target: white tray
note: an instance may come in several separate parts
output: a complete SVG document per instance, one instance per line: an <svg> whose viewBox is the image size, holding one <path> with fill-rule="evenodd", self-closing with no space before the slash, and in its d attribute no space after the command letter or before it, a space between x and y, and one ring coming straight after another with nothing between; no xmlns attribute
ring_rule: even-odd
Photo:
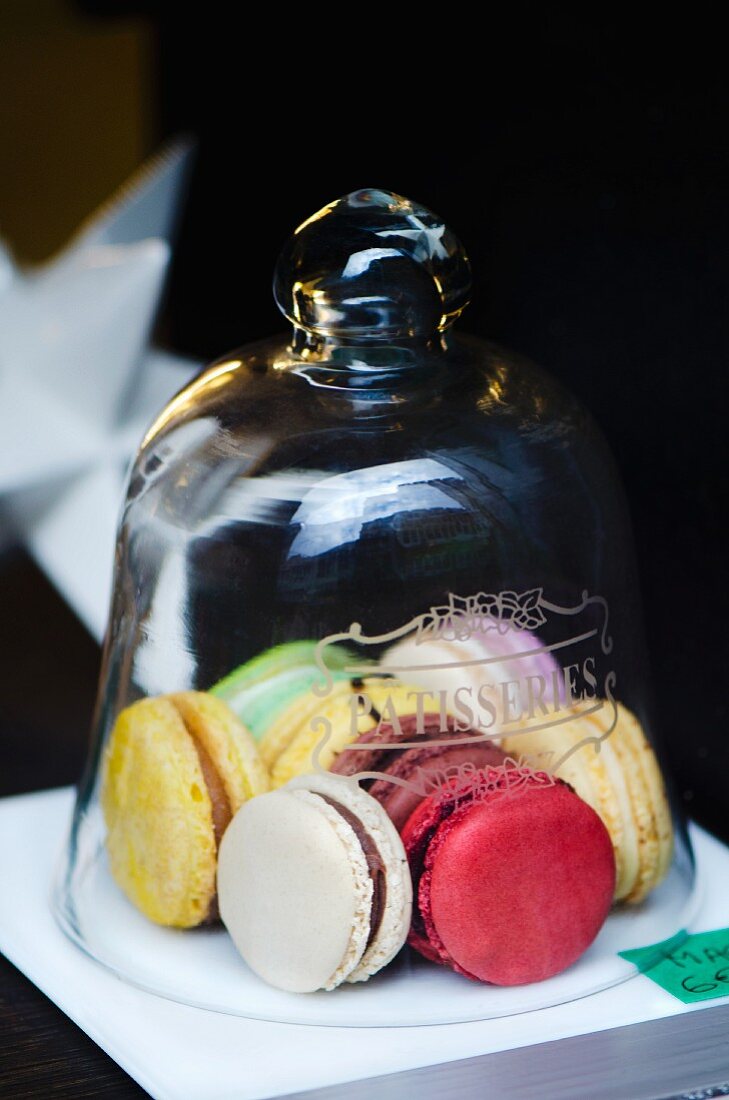
<svg viewBox="0 0 729 1100"><path fill-rule="evenodd" d="M154 1097L176 1100L212 1100L261 1098L499 1051L700 1009L685 1006L643 976L575 1002L517 1016L468 1023L405 1028L373 1027L365 1029L281 1024L223 1015L163 1000L117 979L74 947L57 927L48 906L50 884L71 809L72 791L65 789L0 801L0 845L3 888L0 892L0 949ZM706 889L700 910L692 926L693 931L725 926L729 909L729 849L695 827L691 833ZM707 1001L706 1008L727 1002Z"/></svg>

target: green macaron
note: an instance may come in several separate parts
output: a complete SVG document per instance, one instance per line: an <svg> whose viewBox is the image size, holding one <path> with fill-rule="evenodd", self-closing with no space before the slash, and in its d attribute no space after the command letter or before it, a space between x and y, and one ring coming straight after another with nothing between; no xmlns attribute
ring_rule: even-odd
<svg viewBox="0 0 729 1100"><path fill-rule="evenodd" d="M210 689L212 694L225 701L251 732L256 739L260 739L269 727L292 702L311 690L314 685L323 682L323 675L316 661L317 641L302 640L278 645L261 653L226 676ZM355 653L342 646L329 645L324 652L324 661L335 682L350 678L351 672L345 671L349 665L361 663Z"/></svg>

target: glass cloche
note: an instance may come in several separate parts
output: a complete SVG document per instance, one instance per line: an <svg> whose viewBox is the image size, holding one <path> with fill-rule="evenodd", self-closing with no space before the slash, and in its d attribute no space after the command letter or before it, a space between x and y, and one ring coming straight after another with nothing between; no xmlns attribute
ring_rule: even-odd
<svg viewBox="0 0 729 1100"><path fill-rule="evenodd" d="M435 214L388 191L361 190L330 204L300 225L282 252L274 277L275 300L292 327L287 335L247 346L213 364L174 398L147 431L131 470L117 544L113 594L91 747L53 904L59 921L78 946L127 980L167 997L231 1013L294 1022L383 1026L446 1022L506 1015L576 998L628 978L636 968L619 953L683 934L695 900L692 852L657 763L650 689L629 520L613 461L597 428L575 398L534 364L460 332L454 324L470 299L470 267L461 243Z"/></svg>

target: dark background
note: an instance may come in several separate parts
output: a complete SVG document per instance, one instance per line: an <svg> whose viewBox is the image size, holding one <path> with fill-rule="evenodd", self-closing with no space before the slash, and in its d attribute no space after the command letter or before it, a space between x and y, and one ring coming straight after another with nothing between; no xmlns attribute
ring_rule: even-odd
<svg viewBox="0 0 729 1100"><path fill-rule="evenodd" d="M468 246L476 289L464 326L535 358L576 391L600 423L619 462L633 515L659 715L677 788L690 814L729 840L727 705L726 490L727 258L729 254L729 98L721 28L692 22L668 28L665 12L641 35L634 24L592 26L517 9L513 28L496 27L492 9L479 12L486 29L471 26L463 10L442 8L435 24L404 8L347 8L346 17L320 9L270 10L270 26L240 6L232 23L220 5L179 5L29 0L0 6L0 227L23 260L45 257L163 138L188 130L200 136L200 152L159 334L166 345L208 358L281 327L270 296L270 275L280 245L295 225L330 199L361 186L390 187L443 214ZM98 668L98 648L28 558L0 542L0 795L74 781L82 766ZM6 1062L0 1065L0 1095L139 1095L127 1079L5 963L0 974L0 1024L6 1025Z"/></svg>
<svg viewBox="0 0 729 1100"><path fill-rule="evenodd" d="M729 746L725 682L727 659L726 541L729 200L729 101L725 64L713 59L708 26L692 52L689 28L681 28L671 43L653 33L630 54L626 27L524 26L522 32L469 42L469 27L444 28L405 50L394 27L358 51L344 35L344 53L302 40L296 53L275 59L267 76L241 58L241 40L202 34L198 17L188 20L159 19L161 131L194 130L201 138L200 158L173 276L168 316L174 345L209 356L280 327L268 281L282 240L292 227L332 198L364 185L389 188L420 201L445 217L466 244L473 264L475 292L462 325L537 359L576 391L598 419L619 462L633 516L660 721L678 787L690 813L729 839ZM276 87L285 106L272 110L266 87Z"/></svg>
<svg viewBox="0 0 729 1100"><path fill-rule="evenodd" d="M418 35L403 25L371 26L362 38L313 19L250 26L225 20L218 7L168 10L165 4L87 2L49 7L66 15L42 39L44 71L75 69L56 81L68 99L51 96L29 108L28 127L68 126L68 154L113 170L180 131L198 135L199 154L159 333L166 345L206 359L282 327L270 294L270 275L280 246L292 227L327 201L358 186L385 186L441 212L466 243L474 271L474 296L463 325L540 361L578 393L600 423L618 459L632 510L661 724L678 787L692 815L729 838L726 786L729 769L725 688L727 602L724 593L726 471L727 258L729 254L729 89L722 59L711 55L709 27L692 43L687 28L676 28L673 39L638 41L616 25L596 30L552 21L480 39L464 25ZM9 612L0 618L11 697L0 731L11 748L3 789L40 785L37 761L24 761L17 741L54 727L57 782L73 780L82 756L96 673L97 651L26 559L6 555L0 590ZM61 60L58 26L85 42L100 71ZM93 85L103 100L74 147L74 102L82 118ZM58 207L74 220L83 174ZM25 209L27 188L20 187L9 212ZM57 689L29 693L28 685L59 681ZM58 161L57 187L71 170L67 158ZM26 47L31 58L42 40L30 33ZM133 99L120 108L111 85ZM22 611L35 606L43 628ZM327 48L320 29L335 35Z"/></svg>
<svg viewBox="0 0 729 1100"><path fill-rule="evenodd" d="M303 26L252 42L192 16L156 12L160 134L190 130L200 136L200 155L171 285L167 332L175 347L208 356L280 328L268 280L281 244L292 227L330 199L361 186L383 186L416 199L443 215L466 243L472 261L476 291L463 325L537 359L576 391L598 419L618 459L633 516L659 710L677 783L691 813L729 838L729 745L725 691L727 601L724 590L729 332L726 321L729 264L729 93L725 64L712 56L711 29L677 28L673 40L651 31L642 44L623 26L585 27L558 20L479 38L465 25L431 31L402 45L402 28L383 26L368 43L343 32L330 50ZM254 64L252 50L262 50L270 65ZM268 89L281 98L274 108Z"/></svg>
<svg viewBox="0 0 729 1100"><path fill-rule="evenodd" d="M553 19L479 36L466 22L419 31L402 10L390 22L362 12L362 34L339 28L322 13L247 23L243 10L232 23L219 6L173 11L163 4L89 1L9 5L0 16L0 119L13 137L0 187L3 217L32 260L56 244L129 168L167 137L188 131L199 137L199 154L159 332L166 345L205 359L282 327L270 294L270 276L280 245L294 226L325 202L356 187L385 186L441 212L467 244L476 288L464 325L538 360L577 392L600 423L618 459L633 516L659 713L677 786L691 814L729 839L727 712L725 690L727 600L724 591L726 476L727 258L729 254L729 94L724 59L710 47L718 29L681 26L643 39L616 24L595 29ZM97 649L26 558L6 549L0 564L0 642L4 703L0 721L6 764L0 775L3 793L75 778L83 755L97 669ZM51 737L51 752L26 754L23 750Z"/></svg>

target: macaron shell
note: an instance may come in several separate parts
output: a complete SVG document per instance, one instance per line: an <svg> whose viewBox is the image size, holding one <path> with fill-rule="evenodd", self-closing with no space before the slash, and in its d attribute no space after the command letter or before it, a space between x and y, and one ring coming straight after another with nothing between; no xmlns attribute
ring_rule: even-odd
<svg viewBox="0 0 729 1100"><path fill-rule="evenodd" d="M355 872L351 861L353 848L341 838L347 832L333 828L330 816L322 811L323 801L301 798L301 792L275 791L244 804L227 829L220 848L218 868L218 894L221 917L242 956L254 972L274 987L293 992L310 992L331 986L346 957L357 952L352 947L352 928L360 927L360 957L364 946Z"/></svg>
<svg viewBox="0 0 729 1100"><path fill-rule="evenodd" d="M614 866L610 839L598 815L563 784L525 790L512 797L504 795L457 810L441 824L428 850L419 887L419 900L431 941L444 959L463 974L499 985L515 985L543 980L561 972L579 958L596 937L608 913L614 889Z"/></svg>
<svg viewBox="0 0 729 1100"><path fill-rule="evenodd" d="M655 755L638 720L626 707L621 716L622 736L615 745L629 755L630 765L643 793L644 802L640 816L636 813L640 847L643 855L639 875L630 895L625 899L629 902L639 902L664 878L670 865L673 853L673 829L670 809L666 795L664 783Z"/></svg>
<svg viewBox="0 0 729 1100"><path fill-rule="evenodd" d="M560 764L555 773L572 785L579 795L599 813L607 827L613 842L617 872L615 900L639 903L661 882L669 867L672 853L673 833L670 812L660 771L652 749L634 715L621 704L617 704L617 720L614 728L600 744L598 752L593 741L572 753ZM588 714L584 705L576 704L570 721L546 730L517 732L502 743L505 750L516 756L523 754L538 766L550 767L550 761L557 762L585 738L599 738L611 728L614 714L612 706L606 703L598 710Z"/></svg>
<svg viewBox="0 0 729 1100"><path fill-rule="evenodd" d="M355 776L362 772L371 771L391 772L396 762L413 754L436 751L450 741L454 740L470 742L466 747L493 745L482 731L462 727L452 715L446 714L444 723L439 713L399 713L397 726L384 720L375 728L366 731L343 748L331 765L331 772L341 776ZM402 749L401 745L406 742L418 742L412 749Z"/></svg>
<svg viewBox="0 0 729 1100"><path fill-rule="evenodd" d="M260 740L270 726L293 700L307 692L316 684L324 682L316 660L318 642L304 640L282 644L265 651L235 670L211 688L210 693L226 702L251 732L255 740ZM358 658L342 646L330 645L324 651L323 658L334 680L349 678L350 674L343 670Z"/></svg>
<svg viewBox="0 0 729 1100"><path fill-rule="evenodd" d="M422 799L454 775L479 768L499 765L506 755L480 731L461 727L454 717L448 715L443 725L440 714L431 713L417 714L400 714L397 727L384 721L374 730L366 732L343 749L330 766L331 772L344 776L355 776L359 773L383 773L383 777L372 780L367 787L368 793L384 806L397 829L401 828ZM413 748L401 749L401 743L418 742Z"/></svg>
<svg viewBox="0 0 729 1100"><path fill-rule="evenodd" d="M260 743L259 750L264 763L272 770L277 761L282 757L302 731L309 730L310 722L326 708L330 709L342 704L348 708L354 689L350 680L335 683L329 693L323 697L309 691L294 699L269 728Z"/></svg>
<svg viewBox="0 0 729 1100"><path fill-rule="evenodd" d="M599 752L593 743L585 746L572 755L557 771L582 797L581 784L585 783L596 796L596 804L585 798L601 816L610 834L613 844L616 866L616 887L615 900L625 900L638 880L641 861L638 834L634 823L630 789L613 739L618 727L608 740L601 742ZM563 727L567 740L567 750L571 749L584 738L599 737L608 730L610 721L607 705L595 721L596 715L581 715Z"/></svg>
<svg viewBox="0 0 729 1100"><path fill-rule="evenodd" d="M352 878L352 887L354 907L347 947L338 966L322 987L326 990L332 990L348 979L362 961L369 936L373 897L373 885L365 855L355 831L339 812L317 793L309 790L294 790L292 796L320 810L339 839L347 855Z"/></svg>
<svg viewBox="0 0 729 1100"><path fill-rule="evenodd" d="M319 757L321 767L327 769L339 751L352 737L352 700L358 693L348 681L336 685L331 693L324 698L314 699L313 705L301 711L295 702L287 713L289 721L298 723L293 729L293 737L271 765L272 785L279 787L298 775L310 773L313 769L313 754L324 736L328 725L330 731ZM356 719L357 729L362 725L367 729L367 719L358 714ZM281 721L288 720L286 715Z"/></svg>
<svg viewBox="0 0 729 1100"><path fill-rule="evenodd" d="M210 692L228 702L261 685L266 685L289 669L315 664L316 641L301 640L295 642L285 643L266 649L228 674L211 688Z"/></svg>
<svg viewBox="0 0 729 1100"><path fill-rule="evenodd" d="M406 638L396 643L382 656L381 667L386 671L391 671L419 688L432 693L432 701L425 707L430 710L438 700L438 691L446 692L448 709L453 713L455 693L458 689L465 686L477 689L480 684L494 680L508 680L512 677L499 662L489 665L478 664L484 657L484 650L470 641L425 640L416 644L415 638Z"/></svg>
<svg viewBox="0 0 729 1100"><path fill-rule="evenodd" d="M627 795L627 828L633 835L638 858L637 871L631 887L624 900L629 903L636 902L644 898L657 880L658 856L658 837L652 799L644 774L630 737L626 735L624 724L620 734L610 744L621 771Z"/></svg>
<svg viewBox="0 0 729 1100"><path fill-rule="evenodd" d="M321 672L316 666L291 668L281 673L265 685L260 685L252 692L248 692L244 699L240 700L238 708L234 707L239 715L249 726L256 740L261 740L269 728L292 703L324 682ZM330 673L334 682L351 679L351 674L333 668Z"/></svg>
<svg viewBox="0 0 729 1100"><path fill-rule="evenodd" d="M358 963L345 978L349 982L366 981L391 961L403 946L409 931L412 908L412 883L406 855L398 832L381 806L355 783L333 776L316 774L293 779L285 790L305 789L337 801L358 818L377 848L385 868L386 878L386 902L377 933Z"/></svg>
<svg viewBox="0 0 729 1100"><path fill-rule="evenodd" d="M419 885L423 872L428 846L443 818L443 808L438 797L434 795L422 800L408 819L401 831L401 837L411 871L414 891L412 919L407 942L428 960L440 963L444 961L442 954L442 945L434 946L425 925L420 903Z"/></svg>
<svg viewBox="0 0 729 1100"><path fill-rule="evenodd" d="M413 701L410 694L416 689L392 679L372 677L353 685L350 681L335 684L331 692L324 698L313 697L293 704L268 733L261 744L262 754L269 765L273 787L280 787L296 776L314 771L314 754L328 727L329 731L326 742L319 752L319 766L325 770L329 768L339 753L360 734L377 727L378 721L374 714L364 710L358 711L353 729L353 697L364 693L378 714L391 705L399 715L412 710Z"/></svg>
<svg viewBox="0 0 729 1100"><path fill-rule="evenodd" d="M191 734L199 740L209 754L224 785L233 814L246 801L270 789L270 778L251 735L227 704L207 693L190 691L169 696Z"/></svg>
<svg viewBox="0 0 729 1100"><path fill-rule="evenodd" d="M443 782L444 775L455 774L466 766L477 768L499 765L505 757L502 751L490 742L467 745L407 750L389 773L409 784L405 787L389 782L385 779L377 780L369 789L369 793L383 805L396 828L401 829L422 799Z"/></svg>
<svg viewBox="0 0 729 1100"><path fill-rule="evenodd" d="M485 619L484 623L485 629L477 631L473 636L473 643L488 655L499 655L505 661L509 662L509 671L516 671L516 676L523 679L527 676L541 675L550 684L552 673L559 670L560 666L553 655L538 636L529 631L511 626L504 629L505 624L496 619ZM553 697L549 689L545 694L549 700Z"/></svg>
<svg viewBox="0 0 729 1100"><path fill-rule="evenodd" d="M599 736L604 730L589 720L579 707L573 707L571 720L544 730L530 731L526 728L503 740L502 747L517 759L524 757L531 766L553 772L555 764L565 758L554 773L571 785L580 797L598 813L605 824L612 840L616 867L615 900L622 900L630 891L637 878L640 858L626 788L611 746L604 740L598 754L593 743L575 752L570 751L583 739Z"/></svg>
<svg viewBox="0 0 729 1100"><path fill-rule="evenodd" d="M106 846L112 875L129 899L153 922L182 928L193 927L206 919L215 893L216 847L211 804L195 745L174 705L165 697L144 699L125 709L118 717L105 752L102 773L101 803L107 830Z"/></svg>
<svg viewBox="0 0 729 1100"><path fill-rule="evenodd" d="M528 677L540 676L545 682L544 696L548 701L553 698L552 675L559 667L551 653L545 650L542 642L528 631L511 628L499 631L495 620L487 630L477 631L466 639L416 639L410 636L397 642L382 656L381 667L395 672L408 681L433 692L446 691L448 709L455 714L455 692L462 687L470 687L475 693L482 684L515 681L525 684ZM499 729L495 726L490 732L495 734Z"/></svg>

